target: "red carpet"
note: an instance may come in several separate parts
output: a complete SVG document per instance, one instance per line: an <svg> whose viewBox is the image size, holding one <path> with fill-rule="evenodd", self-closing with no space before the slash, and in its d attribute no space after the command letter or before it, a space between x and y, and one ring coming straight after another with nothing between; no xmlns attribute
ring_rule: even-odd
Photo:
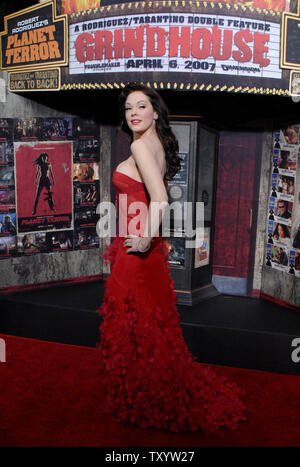
<svg viewBox="0 0 300 467"><path fill-rule="evenodd" d="M129 423L120 424L104 413L103 399L102 368L98 350L94 349L3 335L0 335L6 342L6 362L0 362L1 381L0 386L0 446L7 446L127 446L174 446L189 447L214 446L300 446L300 377L296 376L218 366L213 366L216 372L236 381L247 393L245 398L248 408L248 421L242 424L237 431L226 433L223 437L204 434L200 432L184 433L173 433L161 430L143 430Z"/></svg>

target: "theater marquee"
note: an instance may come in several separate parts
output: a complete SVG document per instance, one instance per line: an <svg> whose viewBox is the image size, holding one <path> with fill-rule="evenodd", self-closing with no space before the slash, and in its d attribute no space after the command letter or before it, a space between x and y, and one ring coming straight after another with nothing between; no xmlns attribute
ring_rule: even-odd
<svg viewBox="0 0 300 467"><path fill-rule="evenodd" d="M62 89L101 88L117 87L130 80L144 81L160 88L207 90L283 94L288 92L288 81L289 73L280 68L280 33L281 13L237 4L206 2L178 2L177 7L167 6L167 2L137 2L127 4L106 6L70 15L69 22L69 66L62 76Z"/></svg>
<svg viewBox="0 0 300 467"><path fill-rule="evenodd" d="M67 15L56 15L56 4L53 0L42 3L5 17L5 31L0 34L1 41L2 69L10 72L8 83L11 91L94 89L110 89L123 87L127 81L141 81L160 89L195 90L263 94L289 95L290 70L283 65L281 19L289 14L237 3L201 2L196 0L125 2L114 4L112 0L99 1L99 6ZM297 69L291 39L300 33L293 31L287 38L287 59L293 58L293 69ZM295 89L299 73L294 75L293 84ZM297 19L292 13L293 25L298 27ZM67 4L58 0L58 8L64 6L63 11Z"/></svg>
<svg viewBox="0 0 300 467"><path fill-rule="evenodd" d="M70 55L69 74L92 73L96 71L114 70L119 73L138 70L143 71L153 71L182 72L236 75L241 73L246 76L262 76L281 79L281 71L279 67L279 29L278 24L261 21L252 21L246 18L235 19L229 16L194 15L184 14L161 15L156 14L110 17L104 20L83 22L70 26Z"/></svg>

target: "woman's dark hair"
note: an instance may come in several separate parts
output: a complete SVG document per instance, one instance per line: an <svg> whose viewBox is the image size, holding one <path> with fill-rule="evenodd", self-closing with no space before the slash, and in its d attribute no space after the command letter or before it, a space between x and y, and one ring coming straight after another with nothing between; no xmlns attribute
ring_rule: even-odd
<svg viewBox="0 0 300 467"><path fill-rule="evenodd" d="M156 122L156 129L160 140L163 146L165 152L167 169L165 176L165 180L172 180L176 174L180 171L180 163L182 159L178 156L179 148L177 139L172 130L169 123L167 106L157 92L151 88L141 83L131 82L124 87L119 96L119 102L121 110L121 128L131 136L131 143L133 139L133 134L127 124L125 116L125 103L129 94L135 91L142 91L150 100L153 108L158 115Z"/></svg>
<svg viewBox="0 0 300 467"><path fill-rule="evenodd" d="M33 164L35 164L39 165L44 162L44 161L47 157L48 160L49 157L47 153L41 153L33 162Z"/></svg>

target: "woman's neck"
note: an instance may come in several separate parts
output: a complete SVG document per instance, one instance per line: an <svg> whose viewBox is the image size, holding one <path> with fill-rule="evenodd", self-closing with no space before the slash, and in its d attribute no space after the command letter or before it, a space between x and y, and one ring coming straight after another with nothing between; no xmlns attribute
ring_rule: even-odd
<svg viewBox="0 0 300 467"><path fill-rule="evenodd" d="M133 132L133 141L137 140L141 138L145 139L152 138L158 138L158 135L155 126L153 125L143 132Z"/></svg>

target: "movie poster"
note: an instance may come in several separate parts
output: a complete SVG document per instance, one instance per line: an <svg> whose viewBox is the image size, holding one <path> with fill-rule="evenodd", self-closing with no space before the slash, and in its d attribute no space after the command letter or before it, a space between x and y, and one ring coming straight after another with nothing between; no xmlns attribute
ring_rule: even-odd
<svg viewBox="0 0 300 467"><path fill-rule="evenodd" d="M269 211L267 229L266 265L300 277L300 169L300 124L287 126L286 128L275 131L274 138L272 161L272 170L270 184Z"/></svg>
<svg viewBox="0 0 300 467"><path fill-rule="evenodd" d="M8 165L4 166L0 165L0 189L5 188L3 187L13 186L14 184L14 169L13 165Z"/></svg>
<svg viewBox="0 0 300 467"><path fill-rule="evenodd" d="M289 258L289 251L287 248L276 246L278 245L269 245L268 243L267 248L267 262L266 264L276 269L279 269L288 272Z"/></svg>
<svg viewBox="0 0 300 467"><path fill-rule="evenodd" d="M100 240L97 234L95 226L91 226L89 227L85 227L78 229L74 230L74 235L75 249L84 249L95 248L99 247L99 244Z"/></svg>
<svg viewBox="0 0 300 467"><path fill-rule="evenodd" d="M0 142L11 141L13 137L13 119L0 118Z"/></svg>
<svg viewBox="0 0 300 467"><path fill-rule="evenodd" d="M37 140L42 138L43 120L40 118L33 118L29 119L16 119L14 122L14 128L13 133L14 137L14 141L32 141Z"/></svg>
<svg viewBox="0 0 300 467"><path fill-rule="evenodd" d="M100 149L99 126L93 121L76 118L73 122L73 188L74 210L74 249L80 249L95 248L99 247L99 238L96 232L96 225L100 216L96 212L100 197L99 185L100 175Z"/></svg>
<svg viewBox="0 0 300 467"><path fill-rule="evenodd" d="M76 249L99 247L99 238L96 232L96 225L99 219L99 214L97 214L97 206L100 200L99 185L99 163L94 163L92 164L74 164L74 166L79 165L85 165L88 170L89 166L93 168L93 175L91 171L91 177L84 178L78 178L74 176L73 190L74 198L74 245Z"/></svg>
<svg viewBox="0 0 300 467"><path fill-rule="evenodd" d="M66 230L64 231L60 231L48 232L44 235L46 235L46 241L47 251L50 252L57 252L73 250L74 244L74 232L71 230Z"/></svg>
<svg viewBox="0 0 300 467"><path fill-rule="evenodd" d="M6 141L0 138L0 167L2 167L8 165L13 165L14 163L14 157L13 142L11 141Z"/></svg>
<svg viewBox="0 0 300 467"><path fill-rule="evenodd" d="M99 135L99 127L97 123L95 121L91 120L87 120L79 118L74 118L73 123L73 138L84 139L97 138Z"/></svg>
<svg viewBox="0 0 300 467"><path fill-rule="evenodd" d="M96 225L99 217L96 213L96 209L99 202L99 188L98 183L89 184L84 185L74 184L74 204L75 222L75 226Z"/></svg>
<svg viewBox="0 0 300 467"><path fill-rule="evenodd" d="M81 138L74 141L74 162L80 163L81 162L99 162L100 150L99 139L95 137L89 137L85 138Z"/></svg>
<svg viewBox="0 0 300 467"><path fill-rule="evenodd" d="M15 187L13 186L2 186L0 189L0 212L6 211L10 211L15 210Z"/></svg>
<svg viewBox="0 0 300 467"><path fill-rule="evenodd" d="M15 151L15 169L17 204L17 227L18 233L72 229L73 225L73 199L72 176L72 142L65 141L63 142L52 141L44 142L39 141L35 142L20 142L14 143Z"/></svg>
<svg viewBox="0 0 300 467"><path fill-rule="evenodd" d="M291 250L290 253L290 260L289 273L294 275L298 277L300 277L300 253L299 251Z"/></svg>
<svg viewBox="0 0 300 467"><path fill-rule="evenodd" d="M38 253L46 253L48 252L46 240L46 232L37 232L33 233L28 233L17 235L17 246L18 254L26 255L30 255Z"/></svg>
<svg viewBox="0 0 300 467"><path fill-rule="evenodd" d="M16 255L16 212L0 212L0 259L4 259Z"/></svg>
<svg viewBox="0 0 300 467"><path fill-rule="evenodd" d="M292 217L293 220L291 228L291 245L292 249L290 253L290 265L292 269L291 273L295 273L296 276L300 277L300 152L298 155L298 160L296 176L296 183L295 190L294 203Z"/></svg>
<svg viewBox="0 0 300 467"><path fill-rule="evenodd" d="M16 213L14 212L9 213L5 212L6 213L0 213L0 231L1 235L9 235L11 234L15 235L16 233Z"/></svg>
<svg viewBox="0 0 300 467"><path fill-rule="evenodd" d="M14 235L9 235L7 236L0 236L0 259L6 259L16 255L16 236Z"/></svg>
<svg viewBox="0 0 300 467"><path fill-rule="evenodd" d="M184 204L188 199L188 166L189 162L188 153L181 152L178 154L181 159L181 165L180 170L175 176L173 180L168 181L167 191L170 207L169 215L170 225L165 228L165 235L170 235L170 232L178 236L182 234L184 235L184 219L185 213L184 208ZM170 231L168 234L168 229Z"/></svg>
<svg viewBox="0 0 300 467"><path fill-rule="evenodd" d="M185 268L186 263L185 252L185 237L168 237L163 240L167 248L169 253L168 256L168 261L170 265L170 266L180 268Z"/></svg>
<svg viewBox="0 0 300 467"><path fill-rule="evenodd" d="M43 120L43 124L41 128L41 138L45 140L63 140L72 139L72 118L49 118Z"/></svg>
<svg viewBox="0 0 300 467"><path fill-rule="evenodd" d="M15 190L14 165L13 139L13 119L9 119L1 118L0 121L0 259L5 259L16 255L17 250L16 239L16 213Z"/></svg>
<svg viewBox="0 0 300 467"><path fill-rule="evenodd" d="M194 267L197 268L209 264L210 239L210 228L206 227L203 232L204 233L196 233L196 246L199 242L199 246L195 248L195 258Z"/></svg>

